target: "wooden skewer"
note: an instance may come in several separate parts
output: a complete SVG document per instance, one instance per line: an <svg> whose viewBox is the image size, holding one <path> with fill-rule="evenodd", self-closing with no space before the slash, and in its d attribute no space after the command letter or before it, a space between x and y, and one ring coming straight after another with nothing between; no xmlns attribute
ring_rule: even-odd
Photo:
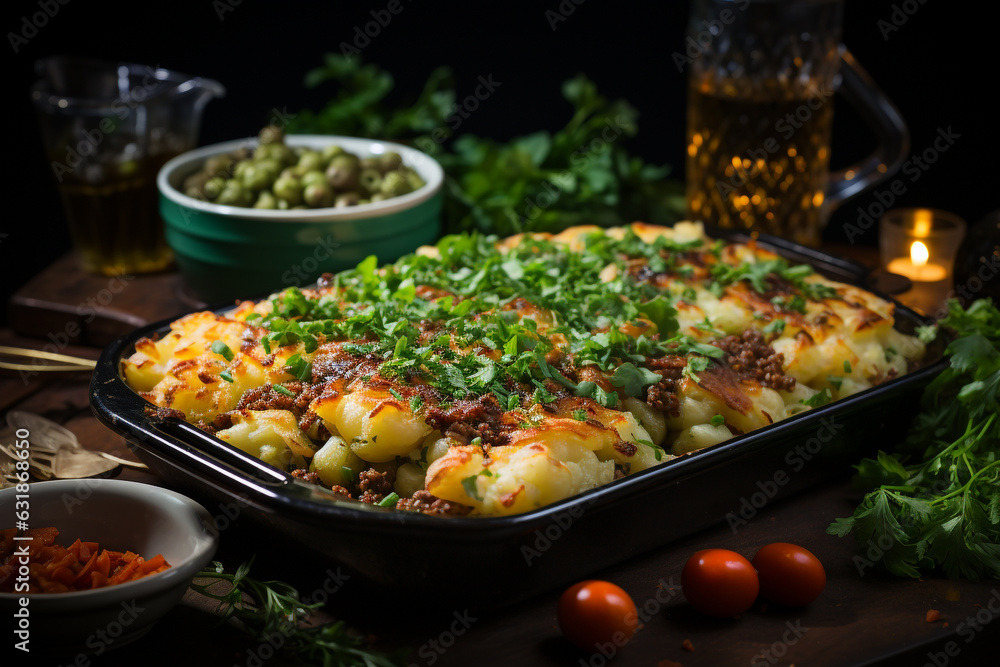
<svg viewBox="0 0 1000 667"><path fill-rule="evenodd" d="M0 368L11 370L40 371L51 372L55 371L74 372L81 372L92 371L96 366L96 361L89 359L67 355L24 348L0 345L0 355L18 358L40 359L45 361L64 362L60 364L28 364L0 361Z"/></svg>

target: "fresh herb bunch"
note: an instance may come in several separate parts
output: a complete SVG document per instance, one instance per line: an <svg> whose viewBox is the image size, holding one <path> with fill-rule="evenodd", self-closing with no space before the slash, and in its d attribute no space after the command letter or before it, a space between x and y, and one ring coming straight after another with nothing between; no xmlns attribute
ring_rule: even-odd
<svg viewBox="0 0 1000 667"><path fill-rule="evenodd" d="M864 459L857 467L857 480L871 490L851 517L837 519L827 531L841 537L853 532L863 549L878 551L885 569L897 575L917 578L922 572L940 568L948 577L976 580L987 578L1000 579L1000 363L1000 310L988 299L979 299L964 310L956 299L949 301L949 312L938 325L924 328L918 333L927 342L946 329L952 338L945 351L951 365L924 389L919 412L897 456L880 451L876 459Z"/></svg>
<svg viewBox="0 0 1000 667"><path fill-rule="evenodd" d="M435 154L448 174L446 209L447 227L458 232L471 229L504 235L522 232L556 232L574 225L616 226L639 220L656 224L670 224L684 217L683 186L668 178L670 167L647 164L638 156L630 155L625 145L638 131L638 113L626 100L609 100L599 95L595 84L582 74L562 84L562 96L572 105L573 113L566 125L554 133L540 131L502 143L468 134L457 137L448 149Z"/></svg>
<svg viewBox="0 0 1000 667"><path fill-rule="evenodd" d="M558 231L580 223L613 226L638 220L665 225L684 218L683 184L669 178L670 166L648 164L628 151L624 144L638 133L638 112L625 100L609 100L599 94L595 84L582 74L563 83L561 93L574 110L566 125L554 133L543 130L503 142L467 134L455 135L449 122L456 111L452 71L448 68L434 69L418 98L412 103L395 102L391 95L395 79L377 66L335 54L326 55L323 66L307 73L306 86L310 88L333 82L340 92L318 112L303 110L296 114L286 129L290 134L307 133L351 135L392 140L413 145L433 155L445 168L444 234L473 230L506 236L517 232Z"/></svg>
<svg viewBox="0 0 1000 667"><path fill-rule="evenodd" d="M236 626L248 635L259 639L280 635L283 639L281 648L287 656L307 664L329 667L397 667L405 664L409 650L402 650L392 654L383 654L372 649L363 637L352 631L343 621L321 625L307 625L312 612L321 607L321 603L306 604L301 601L298 591L288 583L277 581L263 581L249 577L252 560L241 565L234 573L226 573L222 564L216 561L196 575L190 588L205 596L219 601L218 611L222 616L223 622L234 621ZM223 592L217 591L221 582L225 582Z"/></svg>
<svg viewBox="0 0 1000 667"><path fill-rule="evenodd" d="M428 135L440 127L447 127L446 120L456 104L452 72L447 66L435 69L428 78L420 95L413 102L396 100L392 95L396 83L392 75L373 64L363 64L360 58L350 58L337 54L326 54L322 66L308 72L305 77L305 87L314 89L332 82L338 87L338 93L317 112L308 109L300 110L291 117L285 129L288 134L326 134L376 138L411 143L418 138Z"/></svg>

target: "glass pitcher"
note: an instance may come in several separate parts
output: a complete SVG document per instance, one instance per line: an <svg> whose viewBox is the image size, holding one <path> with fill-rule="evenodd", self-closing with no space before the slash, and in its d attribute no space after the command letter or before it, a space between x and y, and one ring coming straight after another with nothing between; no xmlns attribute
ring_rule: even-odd
<svg viewBox="0 0 1000 667"><path fill-rule="evenodd" d="M688 217L715 226L772 234L810 246L817 246L830 215L837 206L878 183L900 166L909 146L909 132L899 113L841 43L843 0L692 0L684 54L674 54L679 66L687 66L688 88L686 181ZM830 146L835 92L847 98L872 125L879 142L874 152L856 165L830 173Z"/></svg>
<svg viewBox="0 0 1000 667"><path fill-rule="evenodd" d="M55 56L35 62L38 79L31 90L52 172L61 196L72 241L84 270L110 275L152 272L169 267L173 255L166 243L158 210L156 174L167 160L195 147L206 102L225 94L224 88L215 81L139 64Z"/></svg>

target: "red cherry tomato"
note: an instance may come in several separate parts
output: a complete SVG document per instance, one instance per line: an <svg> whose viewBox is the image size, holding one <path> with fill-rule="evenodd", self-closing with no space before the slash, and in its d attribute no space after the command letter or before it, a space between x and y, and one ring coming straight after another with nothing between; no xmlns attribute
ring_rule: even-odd
<svg viewBox="0 0 1000 667"><path fill-rule="evenodd" d="M749 561L734 551L714 548L698 551L689 558L682 571L681 582L684 596L693 607L704 614L719 618L728 618L745 612L752 606L758 596L759 586L757 574Z"/></svg>
<svg viewBox="0 0 1000 667"><path fill-rule="evenodd" d="M824 589L826 584L826 574L823 566L816 556L804 548L797 545L786 543L773 543L761 548L751 560L758 573L761 596L771 601L785 606L796 607L808 605L816 599Z"/></svg>
<svg viewBox="0 0 1000 667"><path fill-rule="evenodd" d="M557 610L557 619L563 635L576 646L589 652L602 652L615 651L625 645L634 633L638 625L637 609L631 597L622 589L613 583L597 580L586 580L571 586L560 597Z"/></svg>

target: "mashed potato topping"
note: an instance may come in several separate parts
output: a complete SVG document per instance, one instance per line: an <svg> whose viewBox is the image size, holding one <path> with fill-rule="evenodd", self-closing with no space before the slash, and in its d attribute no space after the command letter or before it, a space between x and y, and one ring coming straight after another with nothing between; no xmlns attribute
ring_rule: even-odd
<svg viewBox="0 0 1000 667"><path fill-rule="evenodd" d="M374 257L306 289L290 288L259 302L244 301L225 314L198 312L179 318L159 340L141 340L122 367L127 383L148 401L215 434L223 441L296 475L361 501L428 513L500 515L529 511L868 388L908 371L925 353L918 339L895 330L893 304L860 288L828 280L805 265L794 265L754 243L730 244L708 238L700 224L684 222L668 228L640 223L618 228L574 227L558 234L518 235L504 239L475 235L450 236L382 268Z"/></svg>

